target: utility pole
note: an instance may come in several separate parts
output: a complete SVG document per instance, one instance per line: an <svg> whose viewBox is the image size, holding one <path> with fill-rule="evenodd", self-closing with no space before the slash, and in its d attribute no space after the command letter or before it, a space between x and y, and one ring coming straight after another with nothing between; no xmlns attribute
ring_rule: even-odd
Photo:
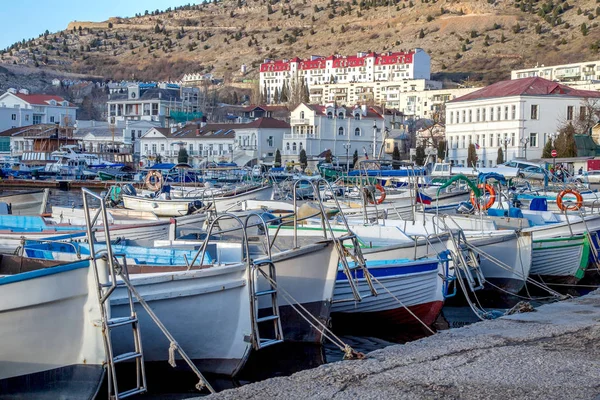
<svg viewBox="0 0 600 400"><path fill-rule="evenodd" d="M376 121L374 119L373 132L373 159L376 159L377 140L376 136L378 127L377 129Z"/></svg>

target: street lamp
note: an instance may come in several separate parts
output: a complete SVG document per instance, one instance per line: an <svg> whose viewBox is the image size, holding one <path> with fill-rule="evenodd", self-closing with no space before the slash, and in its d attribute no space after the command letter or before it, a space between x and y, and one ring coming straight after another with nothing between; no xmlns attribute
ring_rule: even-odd
<svg viewBox="0 0 600 400"><path fill-rule="evenodd" d="M346 169L348 173L349 171L349 149L351 148L351 144L349 142L343 144L343 147L346 151Z"/></svg>
<svg viewBox="0 0 600 400"><path fill-rule="evenodd" d="M529 138L524 138L519 140L521 141L519 142L523 143L524 157L526 161L527 159L527 146L530 140Z"/></svg>
<svg viewBox="0 0 600 400"><path fill-rule="evenodd" d="M505 149L504 156L504 163L508 162L507 161L507 147L510 140L508 137L505 137L503 140L504 145Z"/></svg>
<svg viewBox="0 0 600 400"><path fill-rule="evenodd" d="M377 145L376 140L377 130L378 128L376 124L376 122L374 119L373 132L373 159L376 159L376 151Z"/></svg>

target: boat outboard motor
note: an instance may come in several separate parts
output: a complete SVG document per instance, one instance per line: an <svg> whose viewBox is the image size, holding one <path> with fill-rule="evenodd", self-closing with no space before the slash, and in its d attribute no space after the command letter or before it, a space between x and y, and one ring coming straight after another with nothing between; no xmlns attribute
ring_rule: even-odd
<svg viewBox="0 0 600 400"><path fill-rule="evenodd" d="M456 212L460 214L469 214L473 213L474 209L474 206L469 202L464 201L459 203L456 209Z"/></svg>
<svg viewBox="0 0 600 400"><path fill-rule="evenodd" d="M194 213L204 208L204 204L202 201L198 200L194 200L194 201L189 203L188 206L188 210L187 214L189 215Z"/></svg>
<svg viewBox="0 0 600 400"><path fill-rule="evenodd" d="M122 193L126 195L135 196L137 193L135 187L131 184L124 184L121 189L121 193Z"/></svg>

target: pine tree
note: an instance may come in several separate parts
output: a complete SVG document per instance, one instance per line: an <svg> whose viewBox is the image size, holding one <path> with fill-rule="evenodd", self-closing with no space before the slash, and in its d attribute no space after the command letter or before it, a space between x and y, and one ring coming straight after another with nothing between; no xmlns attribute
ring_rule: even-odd
<svg viewBox="0 0 600 400"><path fill-rule="evenodd" d="M570 123L563 127L559 131L559 135L556 140L555 147L557 149L558 157L577 157L577 149L574 137L575 133L575 127Z"/></svg>
<svg viewBox="0 0 600 400"><path fill-rule="evenodd" d="M299 161L301 165L302 169L305 169L307 165L307 158L306 151L303 149L301 149L299 155Z"/></svg>
<svg viewBox="0 0 600 400"><path fill-rule="evenodd" d="M477 157L475 145L472 142L468 147L467 163L467 167L472 167L476 165L477 161Z"/></svg>
<svg viewBox="0 0 600 400"><path fill-rule="evenodd" d="M500 148L499 146L498 151L497 157L496 164L499 164L497 165L504 163L504 156L503 151L501 147Z"/></svg>
<svg viewBox="0 0 600 400"><path fill-rule="evenodd" d="M548 140L545 145L543 149L542 158L550 158L552 157L551 152L553 147L552 140Z"/></svg>
<svg viewBox="0 0 600 400"><path fill-rule="evenodd" d="M178 163L188 163L189 156L188 155L187 149L184 147L180 147L178 154Z"/></svg>
<svg viewBox="0 0 600 400"><path fill-rule="evenodd" d="M353 155L353 168L357 168L356 167L358 160L359 156L358 155L358 151L356 148Z"/></svg>
<svg viewBox="0 0 600 400"><path fill-rule="evenodd" d="M424 163L426 155L425 154L425 150L423 146L417 146L414 160L415 164L419 166L422 166Z"/></svg>
<svg viewBox="0 0 600 400"><path fill-rule="evenodd" d="M274 166L276 167L280 167L281 165L281 154L279 149L277 149L275 155Z"/></svg>
<svg viewBox="0 0 600 400"><path fill-rule="evenodd" d="M445 160L446 156L447 146L447 142L444 140L442 140L438 142L437 151L437 158L442 161Z"/></svg>
<svg viewBox="0 0 600 400"><path fill-rule="evenodd" d="M272 103L277 104L280 102L280 97L278 88L276 86L274 93L274 95Z"/></svg>
<svg viewBox="0 0 600 400"><path fill-rule="evenodd" d="M286 103L288 102L290 98L289 91L287 84L287 81L284 81L284 84L283 84L280 96L280 100L282 103Z"/></svg>

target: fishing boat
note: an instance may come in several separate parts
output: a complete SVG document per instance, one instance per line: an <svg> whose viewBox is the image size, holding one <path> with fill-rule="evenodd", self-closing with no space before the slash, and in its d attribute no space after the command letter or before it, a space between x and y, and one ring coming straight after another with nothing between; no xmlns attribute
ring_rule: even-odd
<svg viewBox="0 0 600 400"><path fill-rule="evenodd" d="M205 205L200 200L180 199L171 199L166 197L162 198L150 197L144 197L133 195L121 194L124 207L131 210L152 212L158 216L163 217L174 217L188 215L203 209Z"/></svg>
<svg viewBox="0 0 600 400"><path fill-rule="evenodd" d="M94 275L87 260L64 264L5 255L0 255L0 348L0 398L65 398L94 399L104 379L104 368L105 354L102 337L101 316Z"/></svg>
<svg viewBox="0 0 600 400"><path fill-rule="evenodd" d="M350 330L357 325L372 328L384 324L387 330L390 326L407 325L418 325L422 323L429 326L435 321L441 311L447 291L447 287L444 282L444 278L448 273L450 260L435 258L413 259L400 259L380 261L367 261L368 271L376 281L374 285L377 290L377 296L364 296L360 302L356 302L353 297L349 281L343 271L338 271L332 314L333 328L341 330ZM361 293L369 293L370 289L362 269L355 269L352 278L358 282L358 287Z"/></svg>
<svg viewBox="0 0 600 400"><path fill-rule="evenodd" d="M9 205L10 214L15 215L41 215L45 213L49 194L49 189L45 189L41 190L31 191L9 194L0 194L0 201Z"/></svg>

